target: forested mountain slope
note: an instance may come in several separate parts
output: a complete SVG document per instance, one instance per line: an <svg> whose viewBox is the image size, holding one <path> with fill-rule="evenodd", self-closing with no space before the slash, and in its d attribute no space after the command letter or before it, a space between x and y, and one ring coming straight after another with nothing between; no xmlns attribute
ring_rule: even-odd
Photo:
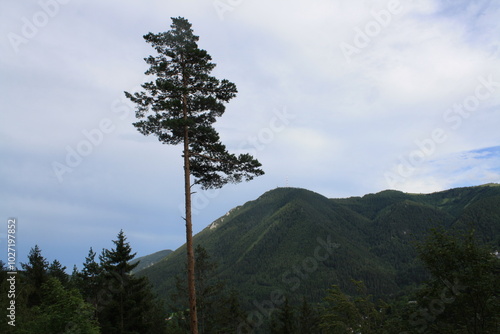
<svg viewBox="0 0 500 334"><path fill-rule="evenodd" d="M400 294L426 278L426 274L416 257L415 242L423 239L430 229L440 227L447 229L475 229L480 240L500 249L500 186L494 184L476 187L460 188L429 194L408 194L396 191L384 191L380 193L342 199L330 199L308 190L292 188L278 188L267 192L255 200L233 209L195 236L195 243L203 246L218 265L215 277L225 280L228 286L237 290L245 303L269 299L273 291L279 290L294 300L300 300L301 296L306 296L311 300L320 300L331 285L337 284L345 291L355 293L351 279L364 281L371 294L386 298ZM184 245L162 260L143 270L139 273L148 277L159 294L166 299L175 291L175 275L184 278L185 260Z"/></svg>
<svg viewBox="0 0 500 334"><path fill-rule="evenodd" d="M163 250L144 256L135 259L130 262L132 264L139 262L139 263L132 271L132 273L136 273L144 269L153 265L172 253L172 250Z"/></svg>

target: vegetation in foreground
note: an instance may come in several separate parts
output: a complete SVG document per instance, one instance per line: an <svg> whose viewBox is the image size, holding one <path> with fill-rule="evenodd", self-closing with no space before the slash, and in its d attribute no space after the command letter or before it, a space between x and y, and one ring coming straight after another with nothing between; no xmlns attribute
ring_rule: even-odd
<svg viewBox="0 0 500 334"><path fill-rule="evenodd" d="M147 279L131 275L131 271L137 264L129 264L135 255L127 242L124 234L121 230L116 241L112 241L116 247L110 250L104 248L97 261L95 253L91 248L80 272L75 267L72 274L68 275L65 268L56 259L50 264L43 256L40 248L36 246L30 250L27 263L21 263L22 268L16 278L16 327L10 326L4 320L0 326L0 332L5 333L47 334L70 333L92 334L97 333L142 333L146 334L165 333L166 324L163 307L152 293ZM8 289L6 278L7 274L6 268L2 265L1 277L2 309L6 309L9 301L5 299Z"/></svg>
<svg viewBox="0 0 500 334"><path fill-rule="evenodd" d="M203 247L196 247L197 269L197 282L200 333L284 333L288 334L341 333L381 334L402 333L500 333L500 259L487 247L478 243L473 232L458 236L443 230L434 230L417 247L418 255L431 276L428 280L409 294L390 300L376 299L368 293L363 281L352 281L356 294L347 294L335 285L326 290L320 303L310 303L305 297L298 303L292 303L288 293L277 294L272 303L261 303L252 309L242 309L238 291L228 291L223 282L214 277L217 266ZM189 333L189 309L187 305L187 285L177 276L177 289L166 309L153 295L146 279L130 274L136 264L129 264L135 255L121 230L112 250L104 249L96 262L96 253L91 249L80 272L76 268L70 276L56 259L50 265L36 245L32 250L18 277L17 314L16 327L8 326L5 320L0 327L2 333L141 333ZM6 309L7 274L2 265L1 280L2 308Z"/></svg>

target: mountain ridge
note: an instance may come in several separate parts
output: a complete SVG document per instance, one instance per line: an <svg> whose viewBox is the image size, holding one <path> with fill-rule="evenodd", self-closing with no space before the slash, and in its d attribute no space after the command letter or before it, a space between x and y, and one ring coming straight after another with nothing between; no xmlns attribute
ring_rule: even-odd
<svg viewBox="0 0 500 334"><path fill-rule="evenodd" d="M167 256L173 252L172 250L166 249L167 250L163 250L134 259L129 263L132 264L138 263L138 264L132 271L133 274L139 272L144 269L153 265Z"/></svg>
<svg viewBox="0 0 500 334"><path fill-rule="evenodd" d="M473 220L480 240L500 247L500 186L484 186L458 188L427 194L409 194L392 190L356 197L331 199L306 189L298 188L278 188L267 191L256 199L236 207L212 222L194 237L194 244L203 246L218 265L215 276L228 282L228 287L237 288L249 305L254 298L266 298L275 289L292 292L296 298L306 296L312 300L320 300L325 289L335 283L348 292L354 293L350 279L363 280L372 294L379 296L389 296L397 294L425 279L426 273L416 259L415 243L422 239L431 228L466 230ZM182 277L185 259L185 250L183 245L166 258L139 272L149 278L158 293L166 299L173 292L175 275ZM321 261L315 259L319 237L323 241L330 237L332 243L339 245L329 257ZM314 271L306 275L302 269L313 264ZM290 285L291 280L300 283L296 289L297 284Z"/></svg>

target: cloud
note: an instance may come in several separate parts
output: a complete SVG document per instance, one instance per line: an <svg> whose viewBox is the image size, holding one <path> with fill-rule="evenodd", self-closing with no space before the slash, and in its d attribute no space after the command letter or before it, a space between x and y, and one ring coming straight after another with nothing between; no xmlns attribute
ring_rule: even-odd
<svg viewBox="0 0 500 334"><path fill-rule="evenodd" d="M422 165L408 180L407 178L400 189L404 191L415 192L432 192L450 188L500 182L500 146L489 147L467 151L457 152L440 156L437 159L433 159ZM471 184L472 179L475 183Z"/></svg>
<svg viewBox="0 0 500 334"><path fill-rule="evenodd" d="M134 107L126 101L122 91L137 91L146 78L144 58L155 51L141 38L146 33L168 30L171 17L184 16L192 22L201 47L207 50L217 65L214 75L235 82L239 91L216 126L229 150L236 153L251 152L262 162L266 175L248 183L226 186L214 195L198 192L194 230L199 231L228 210L276 186L290 185L307 188L331 197L361 195L389 188L384 174L397 171L400 162L422 148L417 144L432 138L435 129L442 129L448 139L439 143L398 189L413 192L429 192L456 186L498 182L498 157L499 134L500 48L498 43L500 6L494 1L459 1L432 0L400 2L401 10L387 16L394 1L249 1L116 1L66 3L30 36L23 35L34 16L44 11L39 3L2 2L2 13L10 13L0 21L4 37L0 42L2 56L0 89L4 92L0 128L0 153L4 162L0 167L0 210L5 217L17 215L22 223L37 233L24 231L23 254L37 242L45 245L42 249L68 266L83 261L89 246L107 247L122 227L140 255L181 245L184 235L182 217L183 193L180 148L162 145L153 137L144 137L134 129ZM468 116L452 122L445 120L448 110L474 96L481 78L492 78L492 96L481 101ZM53 169L53 162L67 163L69 151L84 151L79 162L64 174L62 184ZM355 46L359 51L347 59L340 46L344 43ZM7 34L13 32L27 39L15 49ZM80 231L82 237L75 241L75 252L61 252ZM103 120L110 130L103 132Z"/></svg>

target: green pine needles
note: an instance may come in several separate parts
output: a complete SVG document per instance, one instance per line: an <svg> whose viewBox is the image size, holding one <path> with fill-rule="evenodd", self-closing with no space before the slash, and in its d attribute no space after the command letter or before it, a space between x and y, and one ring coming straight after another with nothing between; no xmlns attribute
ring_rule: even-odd
<svg viewBox="0 0 500 334"><path fill-rule="evenodd" d="M194 35L190 24L185 18L172 18L171 30L157 34L149 33L143 37L156 50L157 54L144 59L151 66L145 73L155 77L152 81L142 84L143 91L132 94L125 91L126 96L137 105L136 116L139 120L133 125L144 135L155 135L162 143L176 145L184 142L189 148L184 153L189 159L190 174L196 178L195 184L201 185L203 189L219 188L228 183L237 183L244 180L248 181L265 173L260 169L261 164L249 154L234 155L228 152L225 146L220 141L219 135L212 125L216 119L224 114L226 108L224 104L236 96L237 90L235 84L225 79L221 81L209 74L216 67L206 50L199 49L197 43L199 37Z"/></svg>
<svg viewBox="0 0 500 334"><path fill-rule="evenodd" d="M219 188L226 184L252 180L256 176L263 175L260 162L248 154L235 155L228 152L213 125L217 118L223 115L226 103L237 95L236 85L226 80L219 80L209 74L215 67L209 54L204 50L198 48L197 42L199 38L193 34L190 24L185 18L172 18L171 30L163 33L144 35L145 40L157 51L157 56L150 56L144 60L151 66L145 73L155 79L142 85L143 91L132 94L125 91L126 96L137 105L136 116L139 120L133 125L144 135L156 135L161 143L174 145L183 144L186 238L188 265L188 280L191 330L193 334L198 334L195 285L195 261L192 240L191 189L193 185L200 185L202 189ZM191 175L196 180L191 184Z"/></svg>

